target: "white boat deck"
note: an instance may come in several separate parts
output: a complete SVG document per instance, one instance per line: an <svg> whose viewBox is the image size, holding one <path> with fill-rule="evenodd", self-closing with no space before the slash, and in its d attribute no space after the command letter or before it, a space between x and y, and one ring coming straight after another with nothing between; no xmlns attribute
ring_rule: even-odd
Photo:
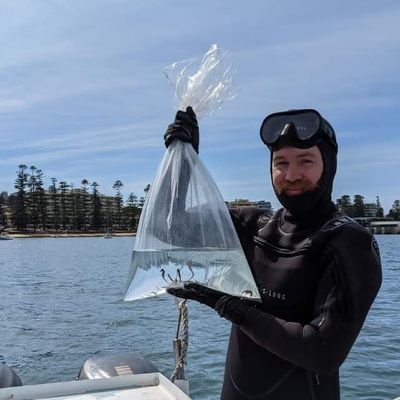
<svg viewBox="0 0 400 400"><path fill-rule="evenodd" d="M0 389L0 400L94 400L191 400L188 396L160 373L142 374L121 376L104 379L86 380L20 386Z"/></svg>

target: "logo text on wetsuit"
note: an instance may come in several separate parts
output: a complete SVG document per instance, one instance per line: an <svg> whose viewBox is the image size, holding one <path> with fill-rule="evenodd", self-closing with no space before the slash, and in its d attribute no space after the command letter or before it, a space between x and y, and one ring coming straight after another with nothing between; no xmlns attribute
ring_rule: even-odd
<svg viewBox="0 0 400 400"><path fill-rule="evenodd" d="M285 293L277 292L273 290L266 288L261 288L261 293L262 295L274 298L281 300L286 300L286 296L287 297Z"/></svg>

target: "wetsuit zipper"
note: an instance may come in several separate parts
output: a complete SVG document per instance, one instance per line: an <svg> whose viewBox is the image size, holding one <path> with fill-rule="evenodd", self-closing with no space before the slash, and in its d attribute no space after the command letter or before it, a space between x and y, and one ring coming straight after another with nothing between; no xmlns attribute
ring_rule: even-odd
<svg viewBox="0 0 400 400"><path fill-rule="evenodd" d="M311 372L307 371L307 373L309 385L310 392L311 396L311 400L317 400L316 397L315 391L314 389L314 385ZM319 380L318 379L317 383L318 381L318 385L319 384ZM316 376L317 378L317 375Z"/></svg>

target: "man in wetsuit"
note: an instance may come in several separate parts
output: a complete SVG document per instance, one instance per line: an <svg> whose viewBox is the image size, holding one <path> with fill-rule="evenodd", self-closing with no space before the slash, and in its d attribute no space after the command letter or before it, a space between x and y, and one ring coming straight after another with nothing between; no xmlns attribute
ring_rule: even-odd
<svg viewBox="0 0 400 400"><path fill-rule="evenodd" d="M232 218L263 301L258 304L211 290L195 283L187 283L184 288L168 289L169 293L182 298L192 299L208 305L232 323L221 400L282 399L340 400L339 368L351 350L380 287L382 278L378 246L372 235L346 215L338 212L331 199L332 186L336 171L337 145L335 133L330 124L315 110L293 110L269 115L261 126L261 138L271 151L270 171L274 190L282 206L273 216L263 215L259 209L245 208L231 211ZM191 141L198 152L199 138L196 117L192 109L188 108L185 112L179 111L173 124L169 126L164 138L167 147L173 140Z"/></svg>

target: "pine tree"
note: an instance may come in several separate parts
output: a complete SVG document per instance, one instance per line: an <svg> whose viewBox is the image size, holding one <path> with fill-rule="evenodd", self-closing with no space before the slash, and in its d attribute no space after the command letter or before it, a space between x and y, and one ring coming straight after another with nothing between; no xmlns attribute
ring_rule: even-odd
<svg viewBox="0 0 400 400"><path fill-rule="evenodd" d="M81 184L82 192L81 199L79 210L79 221L83 221L81 223L84 231L85 230L86 231L89 225L89 195L88 191L89 181L85 178L81 180Z"/></svg>
<svg viewBox="0 0 400 400"><path fill-rule="evenodd" d="M56 185L57 181L57 179L55 178L51 178L52 183L50 187L49 186L49 191L51 200L53 219L52 223L53 229L58 230L59 228L59 208L58 189Z"/></svg>
<svg viewBox="0 0 400 400"><path fill-rule="evenodd" d="M36 232L38 226L39 220L39 210L37 184L37 179L36 174L37 168L33 165L29 168L31 172L28 178L28 183L27 185L29 189L28 204L28 212L29 222L33 227L33 231Z"/></svg>
<svg viewBox="0 0 400 400"><path fill-rule="evenodd" d="M365 213L364 197L360 195L355 195L354 198L354 217L364 217Z"/></svg>
<svg viewBox="0 0 400 400"><path fill-rule="evenodd" d="M379 196L376 196L376 202L377 208L376 217L381 218L385 217L384 216L384 211L381 205L380 201Z"/></svg>
<svg viewBox="0 0 400 400"><path fill-rule="evenodd" d="M5 199L1 193L0 194L0 231L6 228L7 228L6 209L6 203Z"/></svg>
<svg viewBox="0 0 400 400"><path fill-rule="evenodd" d="M47 211L47 201L44 187L43 174L42 170L38 169L36 171L36 191L38 210L39 223L41 226L44 231L46 229Z"/></svg>
<svg viewBox="0 0 400 400"><path fill-rule="evenodd" d="M135 231L137 228L139 214L138 201L137 196L133 194L135 193L130 193L128 197L125 209L125 213L127 222L128 229Z"/></svg>
<svg viewBox="0 0 400 400"><path fill-rule="evenodd" d="M69 186L66 181L62 181L60 182L59 183L59 191L60 205L60 209L61 225L63 230L66 230L69 223L69 216L67 212L67 191L69 187Z"/></svg>
<svg viewBox="0 0 400 400"><path fill-rule="evenodd" d="M338 198L337 202L340 211L352 217L354 216L354 211L350 196L348 195L344 195L339 199Z"/></svg>
<svg viewBox="0 0 400 400"><path fill-rule="evenodd" d="M388 216L394 219L395 220L400 220L400 200L395 200L392 206L392 207L389 212Z"/></svg>
<svg viewBox="0 0 400 400"><path fill-rule="evenodd" d="M117 207L117 221L118 229L121 229L121 211L123 202L123 198L121 194L121 188L123 187L123 183L119 180L116 180L113 186L113 189L117 190L116 191Z"/></svg>
<svg viewBox="0 0 400 400"><path fill-rule="evenodd" d="M101 228L103 220L102 215L102 207L100 198L98 190L99 185L96 181L91 184L92 190L92 221L91 225L92 229L97 230Z"/></svg>
<svg viewBox="0 0 400 400"><path fill-rule="evenodd" d="M28 175L26 172L27 166L23 164L18 166L17 177L14 186L17 191L12 207L13 219L14 224L18 230L26 230L28 217L27 216L27 205L28 201L26 189L28 184Z"/></svg>

